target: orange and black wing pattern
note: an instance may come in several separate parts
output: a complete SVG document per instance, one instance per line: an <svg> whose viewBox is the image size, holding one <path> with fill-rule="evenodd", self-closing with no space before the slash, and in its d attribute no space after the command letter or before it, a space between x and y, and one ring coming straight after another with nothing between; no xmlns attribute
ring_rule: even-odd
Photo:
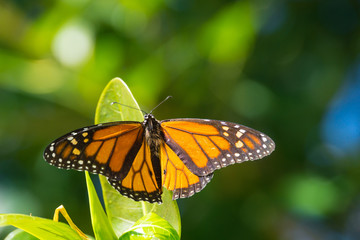
<svg viewBox="0 0 360 240"><path fill-rule="evenodd" d="M173 200L180 198L184 198L189 197L202 190L206 185L212 179L213 175L212 173L206 176L198 176L193 173L183 162L169 146L163 143L161 147L161 166L163 174L162 183L165 188L169 190L173 191Z"/></svg>
<svg viewBox="0 0 360 240"><path fill-rule="evenodd" d="M136 201L147 201L151 203L156 202L161 203L162 186L156 181L156 176L161 174L161 170L156 168L152 163L151 158L151 153L150 148L146 142L144 137L141 147L136 156L130 168L126 177L121 181L114 179L108 179L109 183L119 192L124 195Z"/></svg>
<svg viewBox="0 0 360 240"><path fill-rule="evenodd" d="M127 174L132 164L132 160L141 147L143 135L143 126L137 122L116 122L112 123L100 124L75 130L72 132L59 138L46 147L44 154L44 159L49 163L59 168L72 169L83 171L85 170L97 174L101 174L110 178L122 180Z"/></svg>
<svg viewBox="0 0 360 240"><path fill-rule="evenodd" d="M75 130L59 138L53 142L45 149L44 158L47 162L59 168L86 171L96 174L101 174L107 177L110 184L122 194L137 201L161 202L162 186L173 192L173 199L189 197L202 190L212 178L214 170L236 163L259 159L271 153L275 149L275 144L269 137L262 133L247 127L233 123L214 120L198 119L172 119L159 122L149 113L143 122L117 122L100 124Z"/></svg>
<svg viewBox="0 0 360 240"><path fill-rule="evenodd" d="M47 162L59 168L68 169L73 169L81 171L85 170L95 174L101 174L107 177L110 184L118 191L122 194L137 201L161 202L162 187L156 181L156 175L160 175L160 169L154 169L151 160L149 147L146 142L144 136L144 127L142 123L138 122L114 122L110 123L100 124L76 130L56 140L45 149L44 157Z"/></svg>
<svg viewBox="0 0 360 240"><path fill-rule="evenodd" d="M162 121L161 125L164 136L165 144L162 149L162 157L163 167L166 173L164 177L164 181L165 187L175 192L174 198L181 198L188 197L201 190L210 180L213 172L218 169L237 163L246 161L259 159L268 155L275 149L275 144L269 137L260 132L242 125L234 123L215 120L197 119L172 119Z"/></svg>

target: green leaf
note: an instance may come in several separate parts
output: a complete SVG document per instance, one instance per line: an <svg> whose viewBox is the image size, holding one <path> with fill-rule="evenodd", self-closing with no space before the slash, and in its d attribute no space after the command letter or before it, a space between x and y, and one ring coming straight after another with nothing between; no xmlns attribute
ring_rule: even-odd
<svg viewBox="0 0 360 240"><path fill-rule="evenodd" d="M141 122L144 120L143 115L139 107L130 90L126 84L119 78L113 78L105 88L102 93L99 100L96 111L95 118L95 124L107 122L120 121L137 121ZM121 104L112 104L112 102L116 102Z"/></svg>
<svg viewBox="0 0 360 240"><path fill-rule="evenodd" d="M99 200L95 189L88 172L86 171L85 173L88 192L91 217L92 224L94 233L96 239L105 239L109 240L114 239L118 239L114 231L108 218L107 217Z"/></svg>
<svg viewBox="0 0 360 240"><path fill-rule="evenodd" d="M8 234L4 240L37 240L39 239L30 234L26 232L21 229L17 229Z"/></svg>
<svg viewBox="0 0 360 240"><path fill-rule="evenodd" d="M81 240L81 237L68 225L64 223L52 221L52 220L42 218L19 214L0 214L0 226L12 225L25 231L40 239L48 239L71 240Z"/></svg>
<svg viewBox="0 0 360 240"><path fill-rule="evenodd" d="M115 232L117 236L120 236L137 221L144 216L151 212L153 212L165 219L174 227L179 235L181 231L181 224L179 210L176 201L172 201L172 193L164 188L164 192L162 196L163 204L153 204L146 202L137 202L121 195L110 185L105 177L99 176L102 187L105 206L107 214L113 226ZM126 84L120 78L115 78L106 86L102 94L98 103L95 119L95 123L99 123L130 120L135 121L143 121L143 116L136 101ZM115 101L122 104L110 104Z"/></svg>
<svg viewBox="0 0 360 240"><path fill-rule="evenodd" d="M154 213L149 213L140 219L118 240L137 240L137 239L141 240L148 239L175 240L179 240L180 238L178 234L174 228L165 220L156 214Z"/></svg>

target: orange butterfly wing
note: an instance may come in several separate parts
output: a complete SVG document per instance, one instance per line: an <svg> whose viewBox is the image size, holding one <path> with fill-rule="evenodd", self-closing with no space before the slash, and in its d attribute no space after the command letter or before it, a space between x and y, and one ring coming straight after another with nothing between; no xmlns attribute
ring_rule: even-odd
<svg viewBox="0 0 360 240"><path fill-rule="evenodd" d="M151 153L149 147L144 139L140 149L135 158L126 177L121 181L114 179L108 179L109 183L117 190L122 194L137 201L147 201L151 203L156 202L161 203L162 187L157 184L156 178L156 174L157 170L153 165L151 161Z"/></svg>
<svg viewBox="0 0 360 240"><path fill-rule="evenodd" d="M45 149L44 157L47 162L59 168L82 170L86 170L92 173L101 174L107 177L110 184L122 194L137 201L142 200L150 202L161 202L162 186L174 191L173 199L189 197L202 190L211 179L215 170L232 164L250 160L255 160L270 154L275 149L275 144L269 137L262 133L247 127L233 123L214 120L194 119L172 119L159 122L151 115L147 116L153 123L143 122L116 122L96 125L76 130L56 140ZM153 132L154 136L144 132L153 130L159 127L159 133Z"/></svg>
<svg viewBox="0 0 360 240"><path fill-rule="evenodd" d="M260 132L242 125L234 123L215 120L195 119L172 119L162 121L161 124L163 130L166 143L169 147L181 160L186 167L196 176L207 176L216 170L235 163L240 163L246 161L259 159L270 154L275 148L274 142L267 136Z"/></svg>
<svg viewBox="0 0 360 240"><path fill-rule="evenodd" d="M145 140L144 135L144 128L142 124L138 122L115 122L96 125L76 130L56 140L45 149L44 157L47 162L59 168L72 169L83 171L85 170L95 174L101 174L107 177L110 184L122 194L137 201L142 200L153 202L161 202L161 198L162 188L157 183L155 176L160 170L155 170L152 164L150 155L150 149Z"/></svg>
<svg viewBox="0 0 360 240"><path fill-rule="evenodd" d="M100 124L75 130L72 132L57 139L46 148L44 152L44 159L49 163L59 168L72 169L83 171L86 170L92 173L105 175L110 178L122 180L127 174L132 164L132 160L141 147L143 135L143 128L140 122L115 122L113 123Z"/></svg>
<svg viewBox="0 0 360 240"><path fill-rule="evenodd" d="M173 200L180 198L184 198L189 197L202 190L206 185L212 178L214 174L210 174L207 176L198 176L191 172L188 167L184 165L184 164L171 148L164 143L162 143L161 150L161 165L163 175L162 180L163 186L169 190L173 191Z"/></svg>

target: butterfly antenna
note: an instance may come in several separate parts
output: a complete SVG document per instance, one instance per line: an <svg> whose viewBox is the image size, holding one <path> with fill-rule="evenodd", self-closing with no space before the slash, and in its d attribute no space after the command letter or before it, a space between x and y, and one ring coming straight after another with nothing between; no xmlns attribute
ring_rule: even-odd
<svg viewBox="0 0 360 240"><path fill-rule="evenodd" d="M150 114L158 107L166 101L171 98L172 98L172 96L168 96L163 100L155 107L151 110L149 114Z"/></svg>
<svg viewBox="0 0 360 240"><path fill-rule="evenodd" d="M118 104L132 109L139 110L145 114L148 114L146 112L139 108L127 105L117 102L111 102L111 105L116 104Z"/></svg>

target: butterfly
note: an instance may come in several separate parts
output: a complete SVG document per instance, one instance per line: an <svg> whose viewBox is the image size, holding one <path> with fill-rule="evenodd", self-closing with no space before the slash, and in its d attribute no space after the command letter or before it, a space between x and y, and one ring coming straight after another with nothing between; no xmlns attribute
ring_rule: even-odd
<svg viewBox="0 0 360 240"><path fill-rule="evenodd" d="M271 153L275 148L274 141L266 135L258 131L245 126L234 123L216 120L184 118L159 121L151 114L145 114L143 122L123 121L99 124L75 130L59 138L47 146L44 152L44 159L50 164L63 169L72 169L89 172L106 176L110 184L120 193L136 201L162 202L161 195L163 186L167 189L173 191L173 200L180 198L187 198L202 190L212 178L215 170L237 163L263 158Z"/></svg>

